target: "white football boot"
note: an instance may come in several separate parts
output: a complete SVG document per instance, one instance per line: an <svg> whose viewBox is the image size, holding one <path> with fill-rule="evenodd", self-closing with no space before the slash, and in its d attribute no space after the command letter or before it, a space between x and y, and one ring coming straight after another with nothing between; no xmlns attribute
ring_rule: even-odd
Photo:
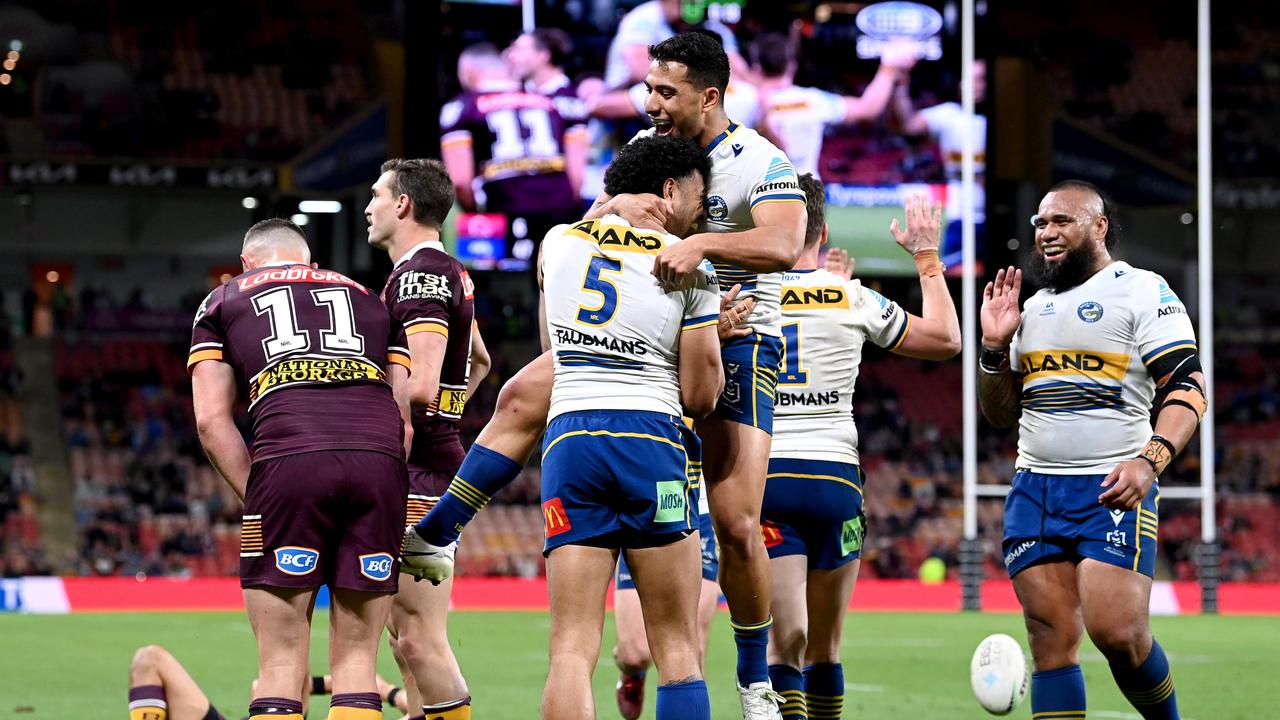
<svg viewBox="0 0 1280 720"><path fill-rule="evenodd" d="M405 528L400 556L401 571L412 576L417 580L425 579L437 585L453 575L455 554L458 546L457 540L444 546L436 546L425 541L416 531L415 527L411 525Z"/></svg>
<svg viewBox="0 0 1280 720"><path fill-rule="evenodd" d="M771 684L768 680L751 684L745 688L737 684L735 678L735 684L739 693L742 707L744 720L782 720L779 704L785 700L781 695L772 690Z"/></svg>

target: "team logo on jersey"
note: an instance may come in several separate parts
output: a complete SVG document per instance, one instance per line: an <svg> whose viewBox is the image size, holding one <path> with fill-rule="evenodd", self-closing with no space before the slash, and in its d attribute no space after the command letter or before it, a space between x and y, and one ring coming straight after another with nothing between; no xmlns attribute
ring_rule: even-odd
<svg viewBox="0 0 1280 720"><path fill-rule="evenodd" d="M713 220L725 220L728 216L728 209L727 204L723 197L716 195L712 195L707 197L707 213L709 218Z"/></svg>
<svg viewBox="0 0 1280 720"><path fill-rule="evenodd" d="M379 581L384 581L391 577L395 561L389 553L380 553L359 555L361 574L372 580Z"/></svg>
<svg viewBox="0 0 1280 720"><path fill-rule="evenodd" d="M274 549L275 562L277 569L286 574L296 576L303 576L309 574L315 570L317 566L319 554L317 550L310 548L294 546L284 546Z"/></svg>
<svg viewBox="0 0 1280 720"><path fill-rule="evenodd" d="M1104 312L1102 304L1092 301L1086 301L1077 308L1077 314L1080 319L1087 323L1095 323L1103 317Z"/></svg>
<svg viewBox="0 0 1280 720"><path fill-rule="evenodd" d="M207 313L210 302L217 291L216 289L206 296L198 308L192 325L193 329Z"/></svg>
<svg viewBox="0 0 1280 720"><path fill-rule="evenodd" d="M1050 316L1056 314L1056 308L1053 302L1048 302L1041 310L1039 314L1041 316Z"/></svg>
<svg viewBox="0 0 1280 720"><path fill-rule="evenodd" d="M572 526L560 498L555 497L541 504L544 517L544 530L546 538L550 538L571 530Z"/></svg>

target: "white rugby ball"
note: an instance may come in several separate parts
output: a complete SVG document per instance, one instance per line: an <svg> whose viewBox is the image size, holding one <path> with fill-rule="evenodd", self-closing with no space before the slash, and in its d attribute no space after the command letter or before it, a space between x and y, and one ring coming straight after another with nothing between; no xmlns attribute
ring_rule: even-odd
<svg viewBox="0 0 1280 720"><path fill-rule="evenodd" d="M989 712L995 715L1006 715L1018 706L1028 694L1029 677L1025 657L1020 644L1008 634L993 634L981 641L974 653L971 663L971 687L979 703Z"/></svg>

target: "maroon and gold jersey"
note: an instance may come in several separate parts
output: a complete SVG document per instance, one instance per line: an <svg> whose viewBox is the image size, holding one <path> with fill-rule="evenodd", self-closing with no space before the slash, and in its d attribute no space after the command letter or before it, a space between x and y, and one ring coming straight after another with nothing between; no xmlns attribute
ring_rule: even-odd
<svg viewBox="0 0 1280 720"><path fill-rule="evenodd" d="M441 112L441 145L465 143L471 146L477 178L481 183L487 211L517 215L578 211L578 203L567 176L564 143L566 124L553 98L514 86L504 89L488 89L478 92L465 92L445 105Z"/></svg>
<svg viewBox="0 0 1280 720"><path fill-rule="evenodd" d="M465 407L471 358L471 331L474 318L473 285L462 264L447 254L439 241L431 241L414 247L399 260L388 279L381 296L395 320L404 326L407 336L428 331L448 338L440 374L438 395L429 407L413 409L414 440L409 460L411 469L454 472L461 463L464 453L459 436L458 423Z"/></svg>
<svg viewBox="0 0 1280 720"><path fill-rule="evenodd" d="M196 313L187 369L202 361L220 361L231 365L248 401L253 424L253 461L303 452L346 449L376 451L403 457L403 424L387 378L388 362L410 367L404 328L392 318L378 296L340 273L289 263L250 270L220 286L207 296Z"/></svg>

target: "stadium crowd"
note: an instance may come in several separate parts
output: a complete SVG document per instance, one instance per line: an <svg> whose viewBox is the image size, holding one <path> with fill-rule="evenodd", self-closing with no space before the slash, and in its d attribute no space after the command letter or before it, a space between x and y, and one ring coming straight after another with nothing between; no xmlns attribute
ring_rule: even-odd
<svg viewBox="0 0 1280 720"><path fill-rule="evenodd" d="M251 2L224 3L197 17L176 6L145 14L126 3L108 3L87 14L79 3L42 4L46 17L57 23L76 10L77 29L98 41L50 62L43 90L29 112L41 125L33 143L7 132L3 141L9 151L275 161L289 157L369 101L369 48L353 3L332 0L323 12L276 13L272 22L241 22L262 6ZM196 441L180 336L101 337L78 323L98 299L58 286L52 300L55 325L79 330L79 339L58 345L56 369L75 491L74 512L80 535L74 558L44 558L35 520L39 483L33 473L15 392L20 379L8 353L0 349L4 385L0 464L0 566L5 575L71 571L83 574L235 574L240 508L209 466ZM939 366L870 354L854 401L868 477L868 541L863 572L876 577L914 577L924 559L938 556L954 569L961 536L958 364ZM1053 77L1061 112L1188 167L1194 167L1194 122L1185 69L1194 58L1189 44L1155 27L1148 42L1123 46L1096 26L1097 41L1048 46L1034 42L1036 19L1005 12L1011 51L1039 60ZM1280 371L1268 346L1243 344L1218 350L1219 492L1225 580L1280 580L1274 527L1280 522L1280 450L1270 441L1280 429ZM869 184L944 180L942 156L934 139L905 137L885 118L827 131L821 170L833 182ZM1275 139L1242 119L1245 103L1276 103L1275 90L1257 82L1262 51L1276 36L1264 28L1223 28L1243 42L1215 57L1225 124L1217 163L1232 177L1253 177L1280 156ZM540 574L539 468L531 466L473 525L459 559L460 574ZM503 381L521 367L534 341L533 309L487 294L484 274L477 273L476 313L495 358L493 370L470 403L462 425L468 443L489 416ZM865 91L878 65L830 62L838 39L810 34L800 42L796 82L850 94ZM1161 519L1162 575L1190 579L1199 527L1197 508L1171 502ZM580 48L562 61L576 77L609 75L609 37L576 37ZM1004 482L1011 475L1013 455L1008 436L990 430L981 439L981 482ZM911 86L917 106L931 105L954 97L955 74L925 70L931 82ZM979 522L989 549L988 575L999 578L1000 504L983 502ZM106 61L119 76L118 91L90 97L84 90L89 60ZM1175 468L1171 483L1192 483L1200 460L1190 451ZM37 300L32 292L30 307L8 310L28 333ZM748 70L754 63L750 44L737 57ZM1231 318L1261 325L1265 317Z"/></svg>

